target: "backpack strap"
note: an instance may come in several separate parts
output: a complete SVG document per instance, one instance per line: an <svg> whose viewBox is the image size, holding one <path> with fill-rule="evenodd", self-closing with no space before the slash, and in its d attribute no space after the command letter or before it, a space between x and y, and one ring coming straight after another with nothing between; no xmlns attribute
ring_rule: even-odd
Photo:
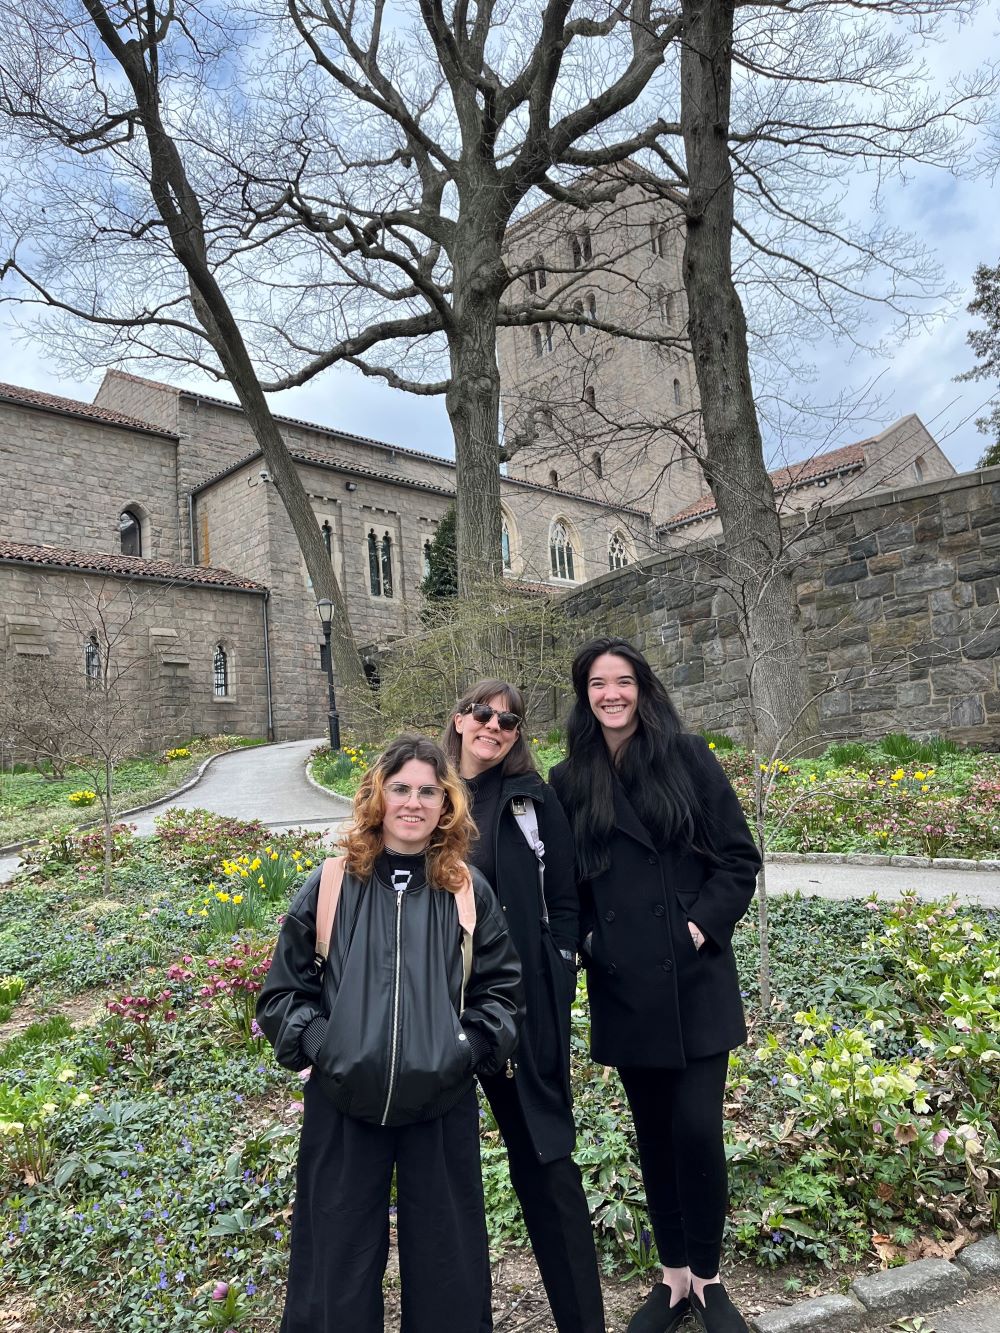
<svg viewBox="0 0 1000 1333"><path fill-rule="evenodd" d="M515 820L525 840L535 855L538 865L538 881L540 901L541 919L547 926L549 918L544 891L544 880L545 866L544 859L545 847L538 830L538 822L533 801L527 797L514 797L511 802L511 810Z"/></svg>
<svg viewBox="0 0 1000 1333"><path fill-rule="evenodd" d="M321 871L318 893L316 919L316 957L325 962L328 958L335 917L342 887L346 866L346 857L331 857L324 860Z"/></svg>
<svg viewBox="0 0 1000 1333"><path fill-rule="evenodd" d="M463 978L460 1003L460 1014L464 1009L464 999L465 991L471 976L473 961L473 940L477 916L472 877L469 867L465 866L465 884L454 894L461 933L461 948L463 963Z"/></svg>

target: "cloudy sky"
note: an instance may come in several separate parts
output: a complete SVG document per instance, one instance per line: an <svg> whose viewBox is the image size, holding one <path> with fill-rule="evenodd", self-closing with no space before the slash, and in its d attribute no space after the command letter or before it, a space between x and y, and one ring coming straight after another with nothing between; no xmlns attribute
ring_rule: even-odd
<svg viewBox="0 0 1000 1333"><path fill-rule="evenodd" d="M934 255L957 294L951 308L928 329L893 349L884 360L832 345L817 349L815 396L828 402L842 393L861 396L866 386L872 386L873 407L855 414L853 422L823 440L823 448L837 447L876 431L910 411L919 415L959 471L973 467L988 441L975 428L975 418L987 410L995 386L982 382L955 384L954 377L972 364L965 337L973 322L964 310L972 294L972 271L979 262L1000 262L1000 235L996 224L1000 186L985 169L975 179L957 179L920 169L902 186L895 186L885 202L895 223L915 233ZM275 411L450 457L453 450L443 400L403 395L351 370L335 368L307 386L271 397ZM17 322L10 306L0 307L0 380L85 400L92 399L101 375L82 381L60 377L49 363L44 350ZM929 51L928 62L942 77L969 71L990 56L1000 61L1000 5L991 1L972 22ZM191 378L185 383L222 397L233 397L224 386ZM989 155L985 138L980 151L981 161Z"/></svg>

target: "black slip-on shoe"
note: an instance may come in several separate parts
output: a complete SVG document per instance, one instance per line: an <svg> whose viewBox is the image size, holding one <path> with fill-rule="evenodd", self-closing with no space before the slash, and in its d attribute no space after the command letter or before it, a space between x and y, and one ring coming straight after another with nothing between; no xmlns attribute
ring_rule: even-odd
<svg viewBox="0 0 1000 1333"><path fill-rule="evenodd" d="M676 1304L671 1306L671 1287L661 1282L655 1285L641 1307L634 1314L627 1327L627 1333L672 1333L679 1328L690 1308L688 1298L683 1298Z"/></svg>
<svg viewBox="0 0 1000 1333"><path fill-rule="evenodd" d="M748 1325L729 1297L722 1283L709 1283L704 1289L704 1300L700 1300L693 1288L690 1295L690 1307L701 1329L706 1333L749 1333Z"/></svg>

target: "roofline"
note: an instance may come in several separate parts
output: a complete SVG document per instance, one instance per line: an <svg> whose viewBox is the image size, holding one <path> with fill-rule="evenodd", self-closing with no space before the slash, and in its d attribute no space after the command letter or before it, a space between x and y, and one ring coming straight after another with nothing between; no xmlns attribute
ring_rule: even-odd
<svg viewBox="0 0 1000 1333"><path fill-rule="evenodd" d="M641 184L643 180L656 181L656 176L629 158L625 158L620 162L592 168L574 181L572 188L577 189L586 184L599 181L603 173L615 175L616 168L621 169L624 176L630 178L626 180L626 184ZM506 247L510 238L515 238L521 229L544 214L559 207L565 207L579 213L585 210L562 200L547 198L509 225L504 233L504 247Z"/></svg>
<svg viewBox="0 0 1000 1333"><path fill-rule="evenodd" d="M375 473L371 470L333 460L323 460L305 457L291 448L289 453L293 460L305 466L314 466L366 480L377 480L455 499L456 489L437 486L430 482L398 476L391 473ZM500 479L502 483L592 505L619 514L630 514L649 519L649 512L625 505L617 505L591 497L557 489L523 479L501 475ZM214 485L263 457L263 451L258 449L210 477L187 493L196 497ZM439 465L454 470L455 465L452 460L432 458Z"/></svg>
<svg viewBox="0 0 1000 1333"><path fill-rule="evenodd" d="M48 570L74 573L82 575L97 574L134 581L143 581L170 586L181 584L188 586L269 598L269 589L261 584L251 587L238 587L233 584L200 581L192 577L159 575L94 568L58 561L29 560L22 557L5 556L0 552L0 564L35 570Z"/></svg>
<svg viewBox="0 0 1000 1333"><path fill-rule="evenodd" d="M799 481L791 481L779 489L781 495L814 484L821 480L835 478L864 469L866 464L864 459L848 464L844 464L812 475ZM711 507L697 514L680 519L668 520L657 526L656 531L678 530L693 523L704 521L718 513L718 505L713 503ZM866 439L865 444L873 441Z"/></svg>
<svg viewBox="0 0 1000 1333"><path fill-rule="evenodd" d="M0 401L12 406L50 413L86 422L92 425L107 426L166 439L175 444L179 444L179 437L176 433L167 431L150 425L143 425L138 422L118 421L50 403L33 402L12 396L0 389ZM26 390L30 392L47 392L42 390ZM66 398L65 403L74 401Z"/></svg>

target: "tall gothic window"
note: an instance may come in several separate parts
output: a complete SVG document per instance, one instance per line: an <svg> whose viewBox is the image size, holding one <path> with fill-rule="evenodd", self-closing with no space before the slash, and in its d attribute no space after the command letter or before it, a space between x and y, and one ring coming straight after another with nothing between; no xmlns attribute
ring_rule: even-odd
<svg viewBox="0 0 1000 1333"><path fill-rule="evenodd" d="M553 487L558 487L559 482L558 473L555 469L549 470L549 484Z"/></svg>
<svg viewBox="0 0 1000 1333"><path fill-rule="evenodd" d="M429 539L424 542L422 550L422 568L423 578L425 579L430 575L431 569L431 543Z"/></svg>
<svg viewBox="0 0 1000 1333"><path fill-rule="evenodd" d="M681 405L682 401L682 394L680 380L676 378L673 381L673 400L675 405Z"/></svg>
<svg viewBox="0 0 1000 1333"><path fill-rule="evenodd" d="M549 544L551 577L575 582L574 550L568 527L560 520L555 520L550 529Z"/></svg>
<svg viewBox="0 0 1000 1333"><path fill-rule="evenodd" d="M592 468L595 474L599 479L603 477L603 466L601 452L596 452L592 455L591 464Z"/></svg>
<svg viewBox="0 0 1000 1333"><path fill-rule="evenodd" d="M122 555L137 556L142 556L141 524L137 515L131 510L124 510L119 516L120 547Z"/></svg>
<svg viewBox="0 0 1000 1333"><path fill-rule="evenodd" d="M509 523L506 515L502 515L501 538L501 545L502 565L504 569L510 571L512 568L511 543Z"/></svg>
<svg viewBox="0 0 1000 1333"><path fill-rule="evenodd" d="M673 293L664 289L662 286L657 289L657 302L660 318L667 323L671 323L673 319Z"/></svg>
<svg viewBox="0 0 1000 1333"><path fill-rule="evenodd" d="M229 693L229 682L228 659L224 646L220 642L216 647L213 658L213 689L214 697L219 698L227 697Z"/></svg>
<svg viewBox="0 0 1000 1333"><path fill-rule="evenodd" d="M543 256L539 253L531 260L533 267L527 271L527 280L529 292L534 294L545 288L547 280Z"/></svg>
<svg viewBox="0 0 1000 1333"><path fill-rule="evenodd" d="M373 529L370 529L367 539L367 547L369 571L370 591L372 596L380 596L382 592L380 572L378 540Z"/></svg>
<svg viewBox="0 0 1000 1333"><path fill-rule="evenodd" d="M332 559L333 550L332 543L332 528L329 521L324 521L321 528L324 544L328 558Z"/></svg>
<svg viewBox="0 0 1000 1333"><path fill-rule="evenodd" d="M585 388L583 396L585 403L589 409L596 410L596 395L594 387L591 385Z"/></svg>
<svg viewBox="0 0 1000 1333"><path fill-rule="evenodd" d="M628 551L623 537L619 532L615 532L609 537L608 551L609 569L613 571L627 566L630 562Z"/></svg>
<svg viewBox="0 0 1000 1333"><path fill-rule="evenodd" d="M533 353L535 357L541 357L543 354L543 338L540 326L534 326L531 331L531 336Z"/></svg>
<svg viewBox="0 0 1000 1333"><path fill-rule="evenodd" d="M384 596L390 599L393 595L392 562L392 541L389 533L385 531L381 544L381 559L382 591Z"/></svg>
<svg viewBox="0 0 1000 1333"><path fill-rule="evenodd" d="M84 661L85 675L88 688L96 685L100 680L102 675L100 650L96 634L92 633L84 643Z"/></svg>
<svg viewBox="0 0 1000 1333"><path fill-rule="evenodd" d="M597 315L596 300L594 293L589 293L587 299L587 311L591 319L596 319Z"/></svg>
<svg viewBox="0 0 1000 1333"><path fill-rule="evenodd" d="M367 547L370 591L372 596L391 598L393 594L392 561L392 538L387 530L379 540L374 529L370 529L367 539Z"/></svg>

